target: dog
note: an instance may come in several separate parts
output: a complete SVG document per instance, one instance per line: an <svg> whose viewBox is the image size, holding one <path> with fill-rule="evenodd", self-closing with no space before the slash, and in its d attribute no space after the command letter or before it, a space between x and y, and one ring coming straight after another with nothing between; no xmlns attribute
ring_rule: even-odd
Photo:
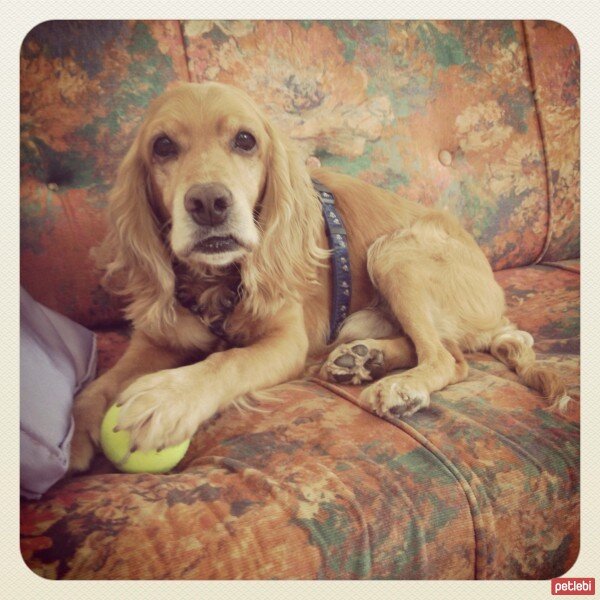
<svg viewBox="0 0 600 600"><path fill-rule="evenodd" d="M518 373L523 382L546 396L553 407L563 410L568 400L564 384L553 371L536 363L532 335L516 328L505 316L505 298L488 262L475 241L449 213L424 207L354 178L322 168L309 171L291 142L282 136L248 95L233 87L215 83L187 83L166 92L154 101L119 169L109 202L109 231L96 256L106 271L104 282L129 298L126 313L134 328L129 347L117 364L81 392L74 402L75 429L71 447L70 471L86 471L98 446L100 423L108 407L115 402L122 406L117 428L131 433L132 450L161 449L193 436L199 425L240 397L301 376L308 358L330 352L318 373L326 380L348 384L366 384L359 401L379 415L404 418L429 405L431 393L466 378L469 370L463 352L488 351ZM329 344L330 307L336 293L331 280L330 247L324 224L322 205L313 180L331 191L346 231L352 292L348 313L333 344Z"/></svg>

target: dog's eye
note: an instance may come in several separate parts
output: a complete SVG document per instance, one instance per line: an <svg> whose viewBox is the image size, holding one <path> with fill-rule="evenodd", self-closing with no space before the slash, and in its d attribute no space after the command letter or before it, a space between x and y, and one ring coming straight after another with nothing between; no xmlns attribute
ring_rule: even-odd
<svg viewBox="0 0 600 600"><path fill-rule="evenodd" d="M256 141L253 135L246 131L240 131L236 136L234 140L234 147L242 150L248 152L255 148L256 144Z"/></svg>
<svg viewBox="0 0 600 600"><path fill-rule="evenodd" d="M169 137L165 136L161 136L154 141L153 148L153 153L161 158L165 158L177 155L177 146Z"/></svg>

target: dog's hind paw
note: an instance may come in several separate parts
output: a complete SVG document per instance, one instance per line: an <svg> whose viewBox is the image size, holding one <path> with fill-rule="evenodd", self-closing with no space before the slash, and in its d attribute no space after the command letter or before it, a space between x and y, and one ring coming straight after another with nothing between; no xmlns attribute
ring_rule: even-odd
<svg viewBox="0 0 600 600"><path fill-rule="evenodd" d="M351 344L343 344L334 349L323 365L320 372L321 377L331 382L356 385L379 378L386 372L383 351L368 347L368 343L359 341Z"/></svg>

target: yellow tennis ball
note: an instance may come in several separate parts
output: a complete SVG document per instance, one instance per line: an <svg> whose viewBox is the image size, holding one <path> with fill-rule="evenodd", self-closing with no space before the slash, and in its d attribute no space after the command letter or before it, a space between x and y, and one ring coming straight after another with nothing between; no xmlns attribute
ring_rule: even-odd
<svg viewBox="0 0 600 600"><path fill-rule="evenodd" d="M119 470L129 473L163 473L169 471L179 463L186 453L190 443L190 438L175 446L167 447L160 451L155 450L130 452L130 434L126 431L113 431L118 421L120 408L114 405L105 414L101 427L100 438L101 446L105 455L114 465Z"/></svg>

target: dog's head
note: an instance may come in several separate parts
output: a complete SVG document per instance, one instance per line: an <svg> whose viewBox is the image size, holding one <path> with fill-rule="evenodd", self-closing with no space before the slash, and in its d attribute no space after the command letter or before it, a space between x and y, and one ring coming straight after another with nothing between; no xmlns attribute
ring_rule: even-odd
<svg viewBox="0 0 600 600"><path fill-rule="evenodd" d="M243 254L254 251L259 242L259 233L255 217L260 208L259 204L264 194L268 163L273 149L265 118L251 100L239 90L218 84L193 85L189 83L163 95L151 106L138 139L138 150L148 177L149 195L161 219L170 222L169 242L174 254L182 261L212 265L225 265L240 259Z"/></svg>
<svg viewBox="0 0 600 600"><path fill-rule="evenodd" d="M108 261L109 274L124 270L129 278L129 287L159 286L172 293L172 255L199 271L237 263L246 276L245 287L259 289L268 295L288 293L314 275L314 269L322 254L317 247L317 238L321 229L320 208L307 171L289 143L274 128L264 114L246 94L234 87L214 83L183 84L157 98L151 105L135 139L120 168L110 205L112 229L104 245L114 253Z"/></svg>

